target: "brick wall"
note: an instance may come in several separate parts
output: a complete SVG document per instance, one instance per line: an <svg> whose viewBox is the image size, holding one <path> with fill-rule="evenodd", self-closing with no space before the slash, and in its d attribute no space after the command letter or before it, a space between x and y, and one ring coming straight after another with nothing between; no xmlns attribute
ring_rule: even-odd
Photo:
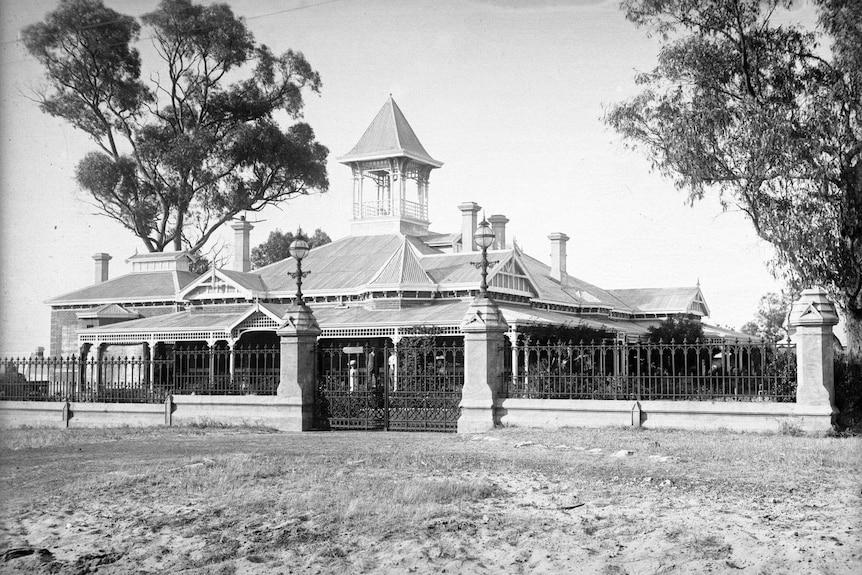
<svg viewBox="0 0 862 575"><path fill-rule="evenodd" d="M83 328L77 317L77 313L85 310L81 308L75 309L64 309L52 308L51 313L50 347L49 356L66 356L79 353L77 338L79 330ZM125 309L138 313L144 317L151 317L175 312L175 306L171 305L147 306L124 305ZM114 320L107 320L103 325L109 325Z"/></svg>

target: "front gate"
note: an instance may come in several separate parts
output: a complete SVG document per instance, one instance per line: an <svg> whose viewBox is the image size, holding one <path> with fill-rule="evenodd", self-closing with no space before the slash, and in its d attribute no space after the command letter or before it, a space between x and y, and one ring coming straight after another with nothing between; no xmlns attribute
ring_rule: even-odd
<svg viewBox="0 0 862 575"><path fill-rule="evenodd" d="M322 340L318 346L318 381L315 400L316 426L320 429L347 430L456 431L464 372L464 348L462 338L423 336L401 338L397 350L387 338L358 343L339 340Z"/></svg>

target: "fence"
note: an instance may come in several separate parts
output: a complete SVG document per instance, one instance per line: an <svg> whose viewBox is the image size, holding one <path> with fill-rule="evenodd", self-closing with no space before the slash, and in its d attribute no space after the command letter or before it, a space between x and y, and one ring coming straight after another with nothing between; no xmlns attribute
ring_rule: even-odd
<svg viewBox="0 0 862 575"><path fill-rule="evenodd" d="M132 402L155 403L163 402L168 395L275 395L279 381L279 349L271 347L242 349L177 349L167 358L114 357L108 358L50 357L10 358L0 360L0 400L98 402Z"/></svg>
<svg viewBox="0 0 862 575"><path fill-rule="evenodd" d="M433 337L403 338L397 349L386 341L377 344L327 342L318 348L318 381L315 400L317 427L332 429L382 429L412 431L456 431L461 393L464 383L464 341L439 341Z"/></svg>
<svg viewBox="0 0 862 575"><path fill-rule="evenodd" d="M630 344L611 341L590 344L550 343L526 339L520 342L516 351L517 374L507 377L506 396L512 398L563 399L695 400L794 402L796 397L796 358L794 346L747 342L643 343Z"/></svg>

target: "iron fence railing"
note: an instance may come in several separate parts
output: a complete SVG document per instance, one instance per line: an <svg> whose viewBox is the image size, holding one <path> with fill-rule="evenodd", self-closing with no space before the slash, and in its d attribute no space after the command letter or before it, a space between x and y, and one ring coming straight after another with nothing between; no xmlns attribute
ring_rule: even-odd
<svg viewBox="0 0 862 575"><path fill-rule="evenodd" d="M64 357L0 358L0 400L98 402L136 402L155 403L162 402L169 395L193 394L202 395L275 395L279 380L279 349L271 347L241 349L176 349L167 357L146 358L128 357L81 358L76 356Z"/></svg>
<svg viewBox="0 0 862 575"><path fill-rule="evenodd" d="M389 344L375 345L363 343L326 342L318 347L318 386L316 392L316 419L319 426L331 429L369 429L453 431L457 426L460 399L464 381L464 347L462 341L446 343L434 342L427 338L416 339L404 338L397 348Z"/></svg>
<svg viewBox="0 0 862 575"><path fill-rule="evenodd" d="M511 398L676 400L767 401L794 402L796 395L796 359L795 346L735 341L682 343L628 343L609 341L585 344L535 342L528 339L519 342L516 353L517 371L506 379L506 395Z"/></svg>

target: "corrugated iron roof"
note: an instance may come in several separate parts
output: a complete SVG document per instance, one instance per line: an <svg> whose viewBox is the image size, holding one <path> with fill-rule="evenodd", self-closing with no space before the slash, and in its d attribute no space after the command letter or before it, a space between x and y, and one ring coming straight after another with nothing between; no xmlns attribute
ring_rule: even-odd
<svg viewBox="0 0 862 575"><path fill-rule="evenodd" d="M174 300L176 293L181 289L199 277L196 273L184 271L158 271L156 272L134 272L55 297L45 302L51 305L57 305L66 303L91 301L102 302L147 300L152 301Z"/></svg>
<svg viewBox="0 0 862 575"><path fill-rule="evenodd" d="M520 306L506 302L498 302L498 306L503 313L506 320L509 324L517 323L521 325L535 323L582 325L599 329L605 329L612 332L623 332L633 335L641 335L646 333L647 327L636 323L606 319L588 318L549 310L537 309L525 306Z"/></svg>
<svg viewBox="0 0 862 575"><path fill-rule="evenodd" d="M190 255L188 251L180 251L178 252L155 252L137 253L127 259L126 262L147 261L175 261L184 258L194 262L194 258Z"/></svg>
<svg viewBox="0 0 862 575"><path fill-rule="evenodd" d="M539 291L538 299L545 301L557 302L586 307L607 307L621 311L628 311L631 307L607 291L573 276L567 275L562 283L557 281L550 277L551 267L520 251L518 253L520 259L535 282Z"/></svg>
<svg viewBox="0 0 862 575"><path fill-rule="evenodd" d="M424 244L431 247L444 246L450 246L461 241L461 233L438 233L432 232L421 238Z"/></svg>
<svg viewBox="0 0 862 575"><path fill-rule="evenodd" d="M626 302L635 310L646 313L672 312L681 313L686 313L691 305L699 295L702 299L699 287L659 288L619 289L609 290L613 295Z"/></svg>
<svg viewBox="0 0 862 575"><path fill-rule="evenodd" d="M314 309L314 313L319 325L325 328L338 327L389 326L455 325L459 325L466 314L469 302L459 300L393 310L372 310L361 307L339 308L324 308Z"/></svg>
<svg viewBox="0 0 862 575"><path fill-rule="evenodd" d="M400 157L404 156L435 167L441 167L442 163L432 158L424 148L410 125L391 95L358 142L349 153L338 159L342 163L380 158Z"/></svg>
<svg viewBox="0 0 862 575"><path fill-rule="evenodd" d="M435 285L425 272L419 262L410 243L406 237L400 248L390 259L372 281L372 284L383 285L395 285L399 284L414 285L426 284L430 286Z"/></svg>
<svg viewBox="0 0 862 575"><path fill-rule="evenodd" d="M248 313L248 309L238 312L201 312L183 311L133 320L87 330L87 333L107 333L153 331L216 330L226 330Z"/></svg>
<svg viewBox="0 0 862 575"><path fill-rule="evenodd" d="M242 272L222 268L217 271L235 283L246 289L258 292L263 292L267 289L258 273Z"/></svg>
<svg viewBox="0 0 862 575"><path fill-rule="evenodd" d="M90 309L76 313L77 319L119 319L128 320L141 317L140 313L130 311L117 304L106 304Z"/></svg>
<svg viewBox="0 0 862 575"><path fill-rule="evenodd" d="M403 242L403 235L391 235L349 237L312 249L302 263L303 272L311 272L309 276L303 279L303 289L308 291L349 289L368 284L401 246ZM292 257L256 270L270 293L293 293L296 288L295 280L287 274L296 270L296 263Z"/></svg>

